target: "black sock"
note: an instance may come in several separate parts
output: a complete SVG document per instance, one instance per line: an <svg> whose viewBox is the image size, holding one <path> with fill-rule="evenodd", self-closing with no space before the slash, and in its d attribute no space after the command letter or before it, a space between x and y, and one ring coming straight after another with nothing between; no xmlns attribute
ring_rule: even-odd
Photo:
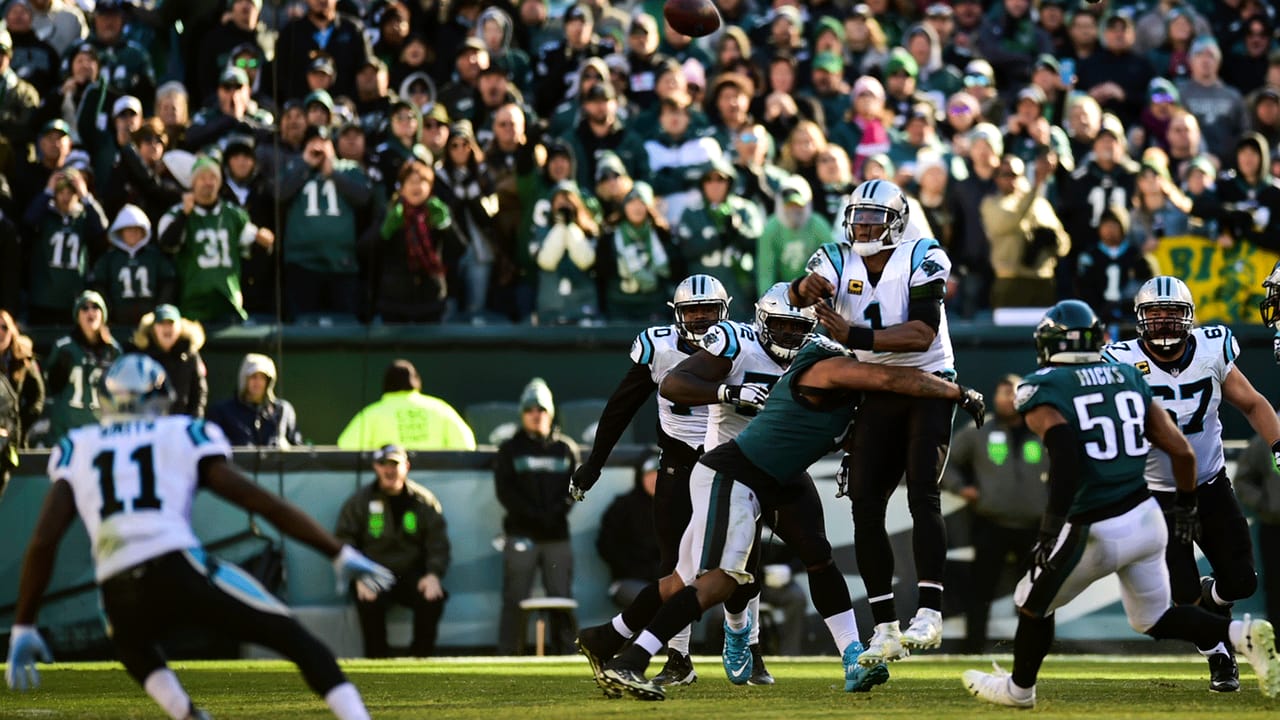
<svg viewBox="0 0 1280 720"><path fill-rule="evenodd" d="M663 604L659 588L659 583L655 581L644 587L637 595L633 601L621 614L623 621L627 627L636 632L645 627L650 623Z"/></svg>
<svg viewBox="0 0 1280 720"><path fill-rule="evenodd" d="M1035 618L1020 614L1014 640L1014 665L1012 673L1013 682L1024 689L1033 687L1044 658L1048 652L1054 637L1055 621L1053 616Z"/></svg>
<svg viewBox="0 0 1280 720"><path fill-rule="evenodd" d="M918 585L918 607L936 610L940 612L942 608L942 588L931 585Z"/></svg>
<svg viewBox="0 0 1280 720"><path fill-rule="evenodd" d="M739 585L730 597L723 602L724 608L727 613L740 613L746 610L748 604L751 599L759 595L760 591L759 580L754 580L750 583Z"/></svg>
<svg viewBox="0 0 1280 720"><path fill-rule="evenodd" d="M607 663L608 666L629 669L644 674L648 667L651 657L646 650L635 645L631 645L624 650Z"/></svg>
<svg viewBox="0 0 1280 720"><path fill-rule="evenodd" d="M1197 606L1185 605L1170 607L1146 633L1157 640L1166 639L1177 639L1193 641L1198 648L1207 649L1213 648L1220 642L1225 642L1229 646L1229 628L1231 620L1217 615Z"/></svg>
<svg viewBox="0 0 1280 720"><path fill-rule="evenodd" d="M696 587L686 587L667 600L645 629L665 644L681 630L688 625L700 619L703 611L698 600Z"/></svg>
<svg viewBox="0 0 1280 720"><path fill-rule="evenodd" d="M852 605L846 581L834 562L828 562L823 568L808 573L808 580L813 606L821 618L829 618L851 609Z"/></svg>
<svg viewBox="0 0 1280 720"><path fill-rule="evenodd" d="M877 625L885 623L894 622L898 620L892 595L883 599L872 601L870 604L874 621Z"/></svg>

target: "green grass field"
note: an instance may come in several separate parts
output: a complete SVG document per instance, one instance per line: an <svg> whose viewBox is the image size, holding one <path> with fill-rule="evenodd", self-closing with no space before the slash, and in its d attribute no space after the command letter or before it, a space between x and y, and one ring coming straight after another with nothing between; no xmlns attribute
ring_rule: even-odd
<svg viewBox="0 0 1280 720"><path fill-rule="evenodd" d="M779 684L772 687L736 687L727 683L716 657L696 658L702 679L691 687L674 690L664 703L645 703L628 698L608 700L597 690L583 658L528 659L478 658L419 661L353 661L343 665L364 696L374 718L517 718L521 720L630 717L731 720L735 718L908 718L930 720L976 717L1024 716L1024 711L985 705L967 695L958 678L964 668L990 666L985 659L938 656L912 659L892 665L892 681L868 694L844 694L838 660L769 660ZM1254 718L1276 718L1280 701L1262 698L1251 670L1242 665L1242 692L1223 696L1208 692L1206 665L1196 659L1050 657L1040 679L1038 707L1030 714L1038 718ZM219 720L238 718L302 719L331 717L322 701L309 693L291 664L273 661L175 662L174 667L197 703ZM43 688L24 694L0 692L0 718L161 718L165 717L114 662L49 665L42 672Z"/></svg>

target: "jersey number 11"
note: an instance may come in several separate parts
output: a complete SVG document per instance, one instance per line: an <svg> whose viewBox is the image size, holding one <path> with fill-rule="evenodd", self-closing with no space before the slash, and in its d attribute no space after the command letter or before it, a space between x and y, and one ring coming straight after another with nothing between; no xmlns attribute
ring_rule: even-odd
<svg viewBox="0 0 1280 720"><path fill-rule="evenodd" d="M133 452L130 457L138 467L140 494L132 500L130 511L145 509L159 509L162 505L156 493L156 482L154 470L153 451L151 445L144 445ZM103 501L100 516L103 520L126 509L124 503L116 494L114 470L115 452L108 450L100 453L93 459L93 465L98 469L100 486Z"/></svg>

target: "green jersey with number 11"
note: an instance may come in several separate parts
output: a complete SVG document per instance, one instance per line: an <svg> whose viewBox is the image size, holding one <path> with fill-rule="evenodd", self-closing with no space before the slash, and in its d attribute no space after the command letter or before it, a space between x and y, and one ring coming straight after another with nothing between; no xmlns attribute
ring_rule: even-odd
<svg viewBox="0 0 1280 720"><path fill-rule="evenodd" d="M242 320L246 318L240 282L242 253L255 241L258 230L243 209L223 200L208 208L197 205L189 215L184 213L181 205L174 206L160 220L157 231L163 249L174 254L174 260L181 287L179 305L184 317L205 322ZM175 243L166 235L175 223L181 223L181 234Z"/></svg>
<svg viewBox="0 0 1280 720"><path fill-rule="evenodd" d="M1080 473L1075 496L1068 514L1072 516L1116 503L1146 487L1144 472L1146 458L1151 446L1145 435L1146 414L1153 396L1140 371L1129 365L1099 363L1094 364L1043 368L1025 379L1016 389L1015 404L1017 410L1024 414L1041 405L1049 405L1060 413L1079 438Z"/></svg>

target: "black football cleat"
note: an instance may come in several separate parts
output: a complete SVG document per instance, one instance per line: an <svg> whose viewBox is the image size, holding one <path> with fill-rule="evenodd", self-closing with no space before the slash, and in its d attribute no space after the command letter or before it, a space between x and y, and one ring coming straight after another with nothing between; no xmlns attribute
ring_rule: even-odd
<svg viewBox="0 0 1280 720"><path fill-rule="evenodd" d="M653 683L663 687L690 685L697 681L697 674L693 666L689 655L685 655L675 650L668 649L668 658L661 672L652 679Z"/></svg>
<svg viewBox="0 0 1280 720"><path fill-rule="evenodd" d="M775 684L775 679L767 669L761 652L758 644L754 644L749 647L753 658L753 670L747 684L758 686L763 685L770 686Z"/></svg>
<svg viewBox="0 0 1280 720"><path fill-rule="evenodd" d="M1210 691L1223 693L1239 691L1240 687L1238 665L1235 658L1232 654L1216 653L1207 657L1210 670Z"/></svg>
<svg viewBox="0 0 1280 720"><path fill-rule="evenodd" d="M617 642L618 635L611 626L596 626L582 629L575 643L579 652L587 659L597 685L608 698L621 698L622 692L604 679L603 664L613 657L621 643Z"/></svg>
<svg viewBox="0 0 1280 720"><path fill-rule="evenodd" d="M651 701L662 701L666 698L664 689L644 677L644 665L647 664L648 656L644 651L632 652L637 649L633 648L627 652L612 659L603 666L602 675L605 683L616 691L625 692L640 700ZM643 655L644 662L639 662L639 655Z"/></svg>

